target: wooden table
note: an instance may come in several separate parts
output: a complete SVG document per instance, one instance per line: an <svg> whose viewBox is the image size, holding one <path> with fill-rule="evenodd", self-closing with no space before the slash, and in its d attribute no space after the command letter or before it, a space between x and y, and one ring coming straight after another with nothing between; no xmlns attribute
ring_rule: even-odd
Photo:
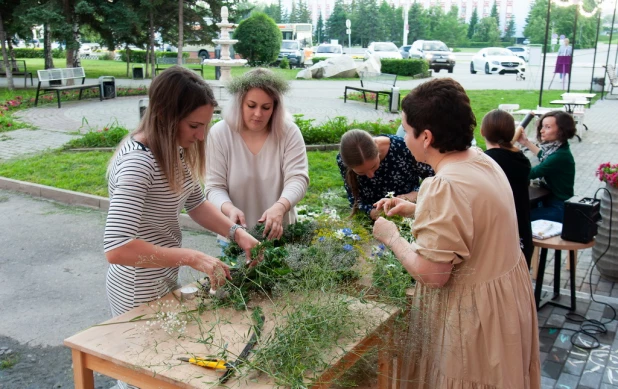
<svg viewBox="0 0 618 389"><path fill-rule="evenodd" d="M250 337L251 320L249 312L223 308L206 311L199 316L200 326L196 320L187 326L183 337L169 335L160 328L148 333L146 321L130 321L143 315L151 316L158 308L156 302L141 306L97 326L89 328L65 340L64 344L72 350L75 389L94 389L93 371L98 372L142 388L204 388L217 387L217 381L223 373L179 361L178 357L202 356L215 355L225 346L231 355L238 355ZM395 369L392 356L392 326L395 319L400 313L399 309L375 303L364 304L353 299L350 306L363 318L363 330L357 333L356 337L334 345L333 350L325 350L331 367L320 373L312 388L326 388L371 349L378 347L378 384L381 389L391 388ZM274 380L266 374L259 374L254 370L247 376L236 375L225 385L236 388L272 388L276 386ZM272 300L251 302L261 306L266 317L261 339L265 339L280 323L275 311L279 309ZM160 302L178 305L179 293L175 291L162 298ZM197 299L185 303L189 309L195 306Z"/></svg>
<svg viewBox="0 0 618 389"><path fill-rule="evenodd" d="M575 280L576 265L575 261L576 251L588 248L594 246L594 240L588 243L581 243L563 240L559 235L551 238L541 240L537 239L533 239L533 245L541 249L535 288L535 300L538 310L547 303L575 311L576 307L576 278ZM560 295L560 279L561 257L561 250L567 250L569 253L569 266L570 276L571 302L570 306L561 304L555 301ZM555 249L554 268L554 275L553 294L545 299L541 300L543 281L548 252L549 249Z"/></svg>

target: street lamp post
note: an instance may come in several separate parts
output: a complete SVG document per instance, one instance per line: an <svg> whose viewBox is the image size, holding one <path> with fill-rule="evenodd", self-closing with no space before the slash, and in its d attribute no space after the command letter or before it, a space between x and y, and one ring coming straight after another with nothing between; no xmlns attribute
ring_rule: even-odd
<svg viewBox="0 0 618 389"><path fill-rule="evenodd" d="M348 36L348 46L351 52L351 23L350 19L346 19L346 33Z"/></svg>
<svg viewBox="0 0 618 389"><path fill-rule="evenodd" d="M404 23L403 32L403 44L405 47L408 43L408 36L409 28L408 19L410 4L409 0L408 1L404 1L403 6L403 19Z"/></svg>

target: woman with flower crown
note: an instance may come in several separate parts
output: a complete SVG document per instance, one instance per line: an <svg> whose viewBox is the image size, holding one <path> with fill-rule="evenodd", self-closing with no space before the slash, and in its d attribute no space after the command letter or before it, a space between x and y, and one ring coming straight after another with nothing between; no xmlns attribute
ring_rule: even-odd
<svg viewBox="0 0 618 389"><path fill-rule="evenodd" d="M227 87L232 96L232 101L225 111L223 120L212 127L208 136L207 145L206 180L205 191L207 199L235 223L251 228L260 223L264 223L264 238L276 239L282 236L284 226L296 222L295 205L304 197L309 183L308 166L305 144L301 133L284 106L283 95L289 88L286 81L269 70L258 68L232 80Z"/></svg>

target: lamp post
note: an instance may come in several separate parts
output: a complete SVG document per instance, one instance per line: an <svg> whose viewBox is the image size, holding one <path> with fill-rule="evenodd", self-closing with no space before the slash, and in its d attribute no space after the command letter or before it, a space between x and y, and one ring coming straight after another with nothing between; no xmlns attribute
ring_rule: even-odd
<svg viewBox="0 0 618 389"><path fill-rule="evenodd" d="M608 64L611 46L613 34L614 25L616 14L616 9L618 4L618 0L615 0L614 5L614 10L612 19L612 23L610 31L610 36L608 46L608 51L605 64L606 70ZM601 95L601 99L603 99L605 90L604 83ZM602 79L605 80L605 77ZM617 49L618 51L618 46Z"/></svg>
<svg viewBox="0 0 618 389"><path fill-rule="evenodd" d="M592 75L589 93L592 93L593 84L595 69L597 52L598 40L600 27L601 13L599 9L598 13L597 24L597 28L595 42L595 47L593 60Z"/></svg>
<svg viewBox="0 0 618 389"><path fill-rule="evenodd" d="M350 54L351 52L351 21L350 19L346 19L346 33L348 36L348 41L349 45L348 46L350 50Z"/></svg>
<svg viewBox="0 0 618 389"><path fill-rule="evenodd" d="M576 0L574 1L575 7L575 15L573 32L572 45L570 65L569 77L567 89L567 92L570 92L571 78L571 74L572 74L574 54L576 42L577 28L578 16L579 12L578 9L580 6L580 0Z"/></svg>
<svg viewBox="0 0 618 389"><path fill-rule="evenodd" d="M404 23L403 30L403 46L406 46L408 43L408 35L409 29L408 18L410 5L410 1L408 0L403 2L403 19Z"/></svg>
<svg viewBox="0 0 618 389"><path fill-rule="evenodd" d="M544 42L543 49L544 53L543 58L542 69L541 82L538 106L542 106L542 99L544 83L545 68L546 64L547 46L548 34L549 28L549 24L551 5L551 0L548 0L548 5L546 19L546 24Z"/></svg>

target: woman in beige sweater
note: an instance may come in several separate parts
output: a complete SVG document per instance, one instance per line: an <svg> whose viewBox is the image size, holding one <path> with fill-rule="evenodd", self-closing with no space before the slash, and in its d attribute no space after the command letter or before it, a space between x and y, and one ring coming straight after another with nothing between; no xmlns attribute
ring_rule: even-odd
<svg viewBox="0 0 618 389"><path fill-rule="evenodd" d="M305 195L309 181L307 156L304 141L300 131L284 108L283 95L288 89L287 82L267 69L255 69L231 81L227 88L234 97L224 113L224 120L214 125L208 134L205 193L208 199L235 223L251 228L260 223L265 224L264 236L274 240L283 234L283 227L296 221L296 213L294 207Z"/></svg>

